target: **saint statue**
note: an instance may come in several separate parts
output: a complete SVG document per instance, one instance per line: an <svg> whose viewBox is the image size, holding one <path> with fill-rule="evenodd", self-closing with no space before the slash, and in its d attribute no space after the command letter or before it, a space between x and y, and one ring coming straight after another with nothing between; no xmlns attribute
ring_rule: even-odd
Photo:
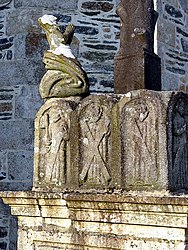
<svg viewBox="0 0 188 250"><path fill-rule="evenodd" d="M44 61L47 71L43 77L40 84L40 93L42 98L47 99L53 97L59 97L82 96L87 95L88 91L88 79L86 74L82 67L78 61L74 56L70 48L70 44L72 40L74 32L74 26L71 24L68 25L64 33L62 34L56 22L57 18L51 15L45 15L39 19L39 23L42 28L45 32L51 49L44 53Z"/></svg>

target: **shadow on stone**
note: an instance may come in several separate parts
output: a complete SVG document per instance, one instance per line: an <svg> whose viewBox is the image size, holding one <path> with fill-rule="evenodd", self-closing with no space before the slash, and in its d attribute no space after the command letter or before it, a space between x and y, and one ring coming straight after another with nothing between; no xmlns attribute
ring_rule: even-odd
<svg viewBox="0 0 188 250"><path fill-rule="evenodd" d="M11 215L11 210L9 206L5 204L4 204L2 200L0 200L0 249L5 250L17 250L18 229L18 221L16 217Z"/></svg>
<svg viewBox="0 0 188 250"><path fill-rule="evenodd" d="M168 156L169 168L168 170L169 174L168 179L169 177L169 190L173 192L188 193L188 112L187 108L188 104L188 95L182 92L180 92L173 95L169 103L168 110L168 120L167 131L168 137L167 135L168 141Z"/></svg>

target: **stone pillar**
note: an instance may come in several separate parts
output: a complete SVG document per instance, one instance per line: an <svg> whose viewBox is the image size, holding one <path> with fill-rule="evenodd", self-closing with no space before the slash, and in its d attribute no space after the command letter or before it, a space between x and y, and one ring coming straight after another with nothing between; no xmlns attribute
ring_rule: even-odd
<svg viewBox="0 0 188 250"><path fill-rule="evenodd" d="M131 90L142 89L161 90L160 58L154 54L154 30L157 17L155 10L154 12L153 0L133 0L122 0L117 9L117 14L120 16L121 20L120 45L120 49L118 53L115 58L115 80L114 85L115 93L122 94L131 91Z"/></svg>

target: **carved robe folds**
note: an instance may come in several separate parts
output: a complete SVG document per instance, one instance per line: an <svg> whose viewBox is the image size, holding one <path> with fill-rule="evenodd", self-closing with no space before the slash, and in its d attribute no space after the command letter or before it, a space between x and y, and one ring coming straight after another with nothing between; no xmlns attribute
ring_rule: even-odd
<svg viewBox="0 0 188 250"><path fill-rule="evenodd" d="M91 95L82 100L74 99L68 100L60 98L48 100L41 108L37 115L35 125L35 151L34 174L34 190L66 191L83 190L119 189L128 190L168 190L173 191L188 190L188 114L187 110L188 102L188 95L181 93L175 94L172 92L157 92L146 90L131 91L126 95Z"/></svg>
<svg viewBox="0 0 188 250"><path fill-rule="evenodd" d="M133 96L128 100L125 96L120 102L120 121L122 153L123 180L123 184L126 189L146 189L148 190L161 188L166 182L164 179L163 168L167 163L161 154L166 151L165 148L165 143L163 144L162 140L166 141L165 136L166 138L165 126L163 126L165 118L165 111L163 102L157 92L137 91L139 92L133 92Z"/></svg>
<svg viewBox="0 0 188 250"><path fill-rule="evenodd" d="M68 185L70 168L70 117L72 110L71 103L62 99L51 99L46 102L41 108L37 114L35 122L35 146L34 169L34 187L36 188L49 189L53 189L58 187L62 188Z"/></svg>

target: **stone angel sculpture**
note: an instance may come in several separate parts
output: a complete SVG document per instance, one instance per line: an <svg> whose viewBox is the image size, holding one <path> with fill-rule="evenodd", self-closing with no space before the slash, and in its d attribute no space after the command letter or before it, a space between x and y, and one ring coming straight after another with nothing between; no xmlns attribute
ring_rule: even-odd
<svg viewBox="0 0 188 250"><path fill-rule="evenodd" d="M47 37L48 42L50 46L50 50L44 52L44 56L43 61L47 70L41 81L40 86L40 93L42 98L46 99L54 97L60 98L64 97L77 96L87 95L88 91L88 79L86 73L83 69L81 65L71 52L70 45L71 44L75 27L70 23L66 28L65 32L62 34L56 22L56 17L52 15L45 15L38 19L40 25L45 32Z"/></svg>

